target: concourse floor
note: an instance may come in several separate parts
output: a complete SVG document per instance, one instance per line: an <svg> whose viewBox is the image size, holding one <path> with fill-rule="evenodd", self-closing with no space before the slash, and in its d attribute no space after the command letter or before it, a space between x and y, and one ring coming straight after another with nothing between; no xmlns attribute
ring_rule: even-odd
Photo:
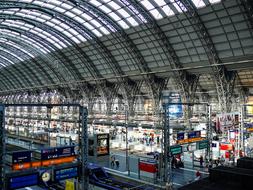
<svg viewBox="0 0 253 190"><path fill-rule="evenodd" d="M176 189L177 188L181 187L194 181L196 177L195 176L197 170L199 170L202 178L207 177L208 177L208 172L207 168L202 168L197 166L193 167L191 163L185 163L185 167L183 168L178 168L172 169L172 179L173 185ZM97 159L91 158L89 160L99 165L109 169L110 171L114 171L119 174L128 176L128 172L126 168L126 157L124 153L120 153L118 152L116 153L112 153L111 155L115 156L115 159L119 161L119 167L118 167L111 165L111 158L110 156L106 156L98 157ZM129 155L129 170L130 168L129 176L136 179L139 179L138 174L138 157L137 157L133 155ZM163 182L159 182L159 178L157 181L153 178L145 177L141 176L141 180L149 182L152 182L156 184L160 184ZM148 159L144 157L140 159Z"/></svg>

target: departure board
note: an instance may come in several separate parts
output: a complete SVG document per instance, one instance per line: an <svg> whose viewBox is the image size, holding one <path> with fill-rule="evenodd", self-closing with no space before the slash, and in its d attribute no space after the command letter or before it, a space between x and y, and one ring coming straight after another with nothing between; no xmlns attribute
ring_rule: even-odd
<svg viewBox="0 0 253 190"><path fill-rule="evenodd" d="M59 147L44 149L41 150L41 160L47 160L59 158L64 157L74 156L75 155L74 146L69 146L67 147Z"/></svg>
<svg viewBox="0 0 253 190"><path fill-rule="evenodd" d="M37 185L38 185L39 181L39 173L37 173L39 172L27 175L12 177L11 176L8 180L8 189L12 190L13 189L17 189L21 188L26 187Z"/></svg>
<svg viewBox="0 0 253 190"><path fill-rule="evenodd" d="M73 178L78 177L78 167L70 167L72 168L57 169L54 171L55 175L54 174L55 180L56 181L57 181Z"/></svg>

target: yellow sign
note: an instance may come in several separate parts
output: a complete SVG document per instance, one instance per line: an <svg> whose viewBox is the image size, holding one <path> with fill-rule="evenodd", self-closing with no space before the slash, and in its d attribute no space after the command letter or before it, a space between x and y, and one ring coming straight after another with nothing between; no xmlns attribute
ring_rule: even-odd
<svg viewBox="0 0 253 190"><path fill-rule="evenodd" d="M249 132L253 132L253 128L248 128L247 131Z"/></svg>
<svg viewBox="0 0 253 190"><path fill-rule="evenodd" d="M66 180L65 183L66 183L65 190L75 190L75 185L74 181L70 180Z"/></svg>

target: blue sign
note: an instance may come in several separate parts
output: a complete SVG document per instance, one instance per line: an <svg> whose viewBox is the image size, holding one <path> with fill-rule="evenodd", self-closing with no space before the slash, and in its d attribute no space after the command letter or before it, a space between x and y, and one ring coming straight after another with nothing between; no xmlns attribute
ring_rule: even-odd
<svg viewBox="0 0 253 190"><path fill-rule="evenodd" d="M167 111L169 117L174 118L178 118L183 116L183 107L181 103L182 103L181 96L177 93L171 92L167 92L169 93L163 93L163 101L165 104L165 108ZM169 105L169 103L177 103L174 105Z"/></svg>
<svg viewBox="0 0 253 190"><path fill-rule="evenodd" d="M35 174L26 175L22 176L14 177L9 178L8 183L9 181L8 185L8 189L17 189L21 188L26 187L37 185L38 185L39 181L39 174L37 173L33 173Z"/></svg>
<svg viewBox="0 0 253 190"><path fill-rule="evenodd" d="M193 132L188 132L188 139L194 138L198 138L201 137L201 131L191 131Z"/></svg>
<svg viewBox="0 0 253 190"><path fill-rule="evenodd" d="M73 178L78 177L78 167L70 167L72 168L57 169L54 171L55 175L54 174L55 180L53 181L57 181Z"/></svg>
<svg viewBox="0 0 253 190"><path fill-rule="evenodd" d="M13 152L12 155L12 163L14 164L18 163L22 163L31 162L32 152L30 151L24 151L20 152Z"/></svg>
<svg viewBox="0 0 253 190"><path fill-rule="evenodd" d="M182 133L177 133L177 140L183 140L184 138L184 132L180 132Z"/></svg>
<svg viewBox="0 0 253 190"><path fill-rule="evenodd" d="M46 160L59 158L63 157L74 156L75 154L74 146L69 146L67 147L58 147L45 149L41 150L41 160Z"/></svg>

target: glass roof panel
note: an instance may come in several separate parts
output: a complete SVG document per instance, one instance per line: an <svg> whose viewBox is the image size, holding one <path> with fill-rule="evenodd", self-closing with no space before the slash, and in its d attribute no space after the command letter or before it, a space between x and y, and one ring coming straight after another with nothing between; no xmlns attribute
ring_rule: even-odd
<svg viewBox="0 0 253 190"><path fill-rule="evenodd" d="M134 19L131 17L127 18L127 19L131 24L133 26L137 26L138 24L135 19Z"/></svg>
<svg viewBox="0 0 253 190"><path fill-rule="evenodd" d="M141 2L143 5L147 10L151 10L155 8L149 1L150 0L142 0Z"/></svg>
<svg viewBox="0 0 253 190"><path fill-rule="evenodd" d="M154 18L158 20L158 19L162 19L163 17L159 12L158 10L154 9L150 11L150 12Z"/></svg>
<svg viewBox="0 0 253 190"><path fill-rule="evenodd" d="M221 0L210 0L208 1L212 4L221 2Z"/></svg>
<svg viewBox="0 0 253 190"><path fill-rule="evenodd" d="M91 31L97 36L100 37L103 35L97 30L95 29Z"/></svg>
<svg viewBox="0 0 253 190"><path fill-rule="evenodd" d="M204 4L203 0L192 0L192 1L195 5L197 8L205 7L205 2Z"/></svg>
<svg viewBox="0 0 253 190"><path fill-rule="evenodd" d="M84 25L84 26L91 30L95 29L92 25L87 22L86 22L82 24Z"/></svg>
<svg viewBox="0 0 253 190"><path fill-rule="evenodd" d="M111 1L107 3L109 4L107 5L109 5L115 10L122 8L116 3L112 1Z"/></svg>
<svg viewBox="0 0 253 190"><path fill-rule="evenodd" d="M166 3L164 0L155 0L154 2L159 6L161 7L167 4Z"/></svg>
<svg viewBox="0 0 253 190"><path fill-rule="evenodd" d="M170 16L175 15L175 14L168 5L166 5L162 7L163 12L168 16Z"/></svg>
<svg viewBox="0 0 253 190"><path fill-rule="evenodd" d="M73 12L78 15L80 15L84 12L82 11L81 10L77 8L73 8L72 11Z"/></svg>
<svg viewBox="0 0 253 190"><path fill-rule="evenodd" d="M113 12L112 12L108 14L110 17L116 21L122 20L121 19L118 15Z"/></svg>
<svg viewBox="0 0 253 190"><path fill-rule="evenodd" d="M5 61L12 64L14 64L14 62L1 55L0 54L1 59L7 60ZM8 66L8 64L4 64L3 62L4 66Z"/></svg>
<svg viewBox="0 0 253 190"><path fill-rule="evenodd" d="M106 13L109 13L113 11L106 6L105 5L101 5L99 8Z"/></svg>
<svg viewBox="0 0 253 190"><path fill-rule="evenodd" d="M62 3L61 5L64 9L68 10L73 8L73 6L69 4L65 3Z"/></svg>
<svg viewBox="0 0 253 190"><path fill-rule="evenodd" d="M125 24L127 23L122 20L121 20L119 21L118 22L118 23L122 28L127 29L129 28L129 25Z"/></svg>
<svg viewBox="0 0 253 190"><path fill-rule="evenodd" d="M60 7L57 6L53 9L56 10L58 12L62 13L66 12L66 10Z"/></svg>
<svg viewBox="0 0 253 190"><path fill-rule="evenodd" d="M38 48L38 50L43 52L44 53L48 53L51 51L47 48L49 47L45 47L40 44L39 44L35 41L30 38L27 37L23 35L10 30L1 30L0 28L0 32L5 35L10 36L10 37L15 39L19 41L23 41L24 40L25 42L29 42L30 45L31 43L31 45L36 47L37 50Z"/></svg>
<svg viewBox="0 0 253 190"><path fill-rule="evenodd" d="M20 61L24 61L24 59L23 59L19 56L13 53L8 50L3 48L0 46L0 50L6 53L11 55Z"/></svg>
<svg viewBox="0 0 253 190"><path fill-rule="evenodd" d="M96 0L90 0L90 3L95 4L93 5L98 6L103 5L101 3Z"/></svg>
<svg viewBox="0 0 253 190"><path fill-rule="evenodd" d="M124 17L123 18L131 17L130 16L127 11L126 12L123 8L118 10L119 14L120 14Z"/></svg>
<svg viewBox="0 0 253 190"><path fill-rule="evenodd" d="M101 25L98 21L94 20L89 21L98 28L99 27L101 27Z"/></svg>
<svg viewBox="0 0 253 190"><path fill-rule="evenodd" d="M111 33L104 27L100 27L99 29L105 34L107 35Z"/></svg>

